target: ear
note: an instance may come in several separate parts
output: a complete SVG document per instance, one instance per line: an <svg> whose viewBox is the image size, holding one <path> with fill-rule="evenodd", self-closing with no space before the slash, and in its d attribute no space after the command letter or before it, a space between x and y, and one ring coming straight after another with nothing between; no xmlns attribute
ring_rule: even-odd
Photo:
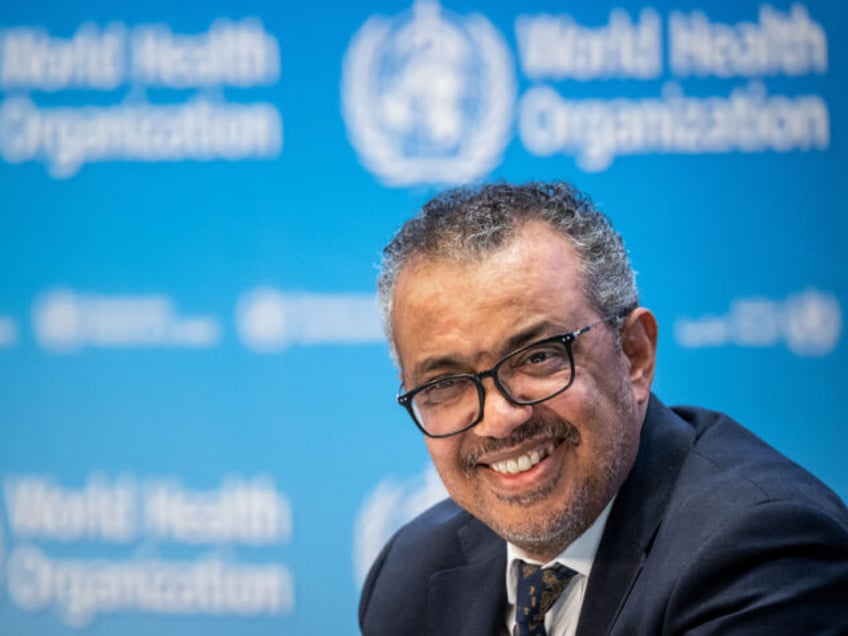
<svg viewBox="0 0 848 636"><path fill-rule="evenodd" d="M627 316L622 327L621 337L622 349L629 363L629 371L630 381L634 396L638 404L642 405L646 403L649 397L655 371L656 351L658 332L657 322L651 311L642 307L638 307Z"/></svg>

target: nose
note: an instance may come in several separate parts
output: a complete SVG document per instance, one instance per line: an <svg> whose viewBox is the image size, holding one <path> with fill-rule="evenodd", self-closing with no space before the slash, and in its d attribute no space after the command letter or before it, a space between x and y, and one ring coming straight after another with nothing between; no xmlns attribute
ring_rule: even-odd
<svg viewBox="0 0 848 636"><path fill-rule="evenodd" d="M483 418L471 431L481 437L505 438L516 428L526 422L531 417L533 405L518 405L509 401L495 385L491 378L487 378L483 383L484 391Z"/></svg>

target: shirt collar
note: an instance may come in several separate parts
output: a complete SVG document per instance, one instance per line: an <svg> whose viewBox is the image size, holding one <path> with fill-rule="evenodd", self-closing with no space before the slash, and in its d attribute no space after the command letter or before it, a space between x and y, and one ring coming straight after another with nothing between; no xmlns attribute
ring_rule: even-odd
<svg viewBox="0 0 848 636"><path fill-rule="evenodd" d="M521 549L511 543L507 542L507 563L506 574L507 596L510 604L515 604L517 581L517 562L521 560L538 565L547 566L556 563L560 563L582 575L588 577L591 570L605 525L615 498L613 497L589 528L562 551L559 555L549 562L544 564L527 556Z"/></svg>

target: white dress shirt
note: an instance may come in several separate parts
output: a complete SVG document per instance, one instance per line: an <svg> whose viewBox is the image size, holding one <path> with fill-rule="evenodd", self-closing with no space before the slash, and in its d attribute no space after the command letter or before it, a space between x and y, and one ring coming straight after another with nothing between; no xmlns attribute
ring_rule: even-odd
<svg viewBox="0 0 848 636"><path fill-rule="evenodd" d="M552 561L544 564L525 555L521 549L507 542L507 560L506 579L508 606L506 620L507 633L511 635L515 622L515 612L518 560L544 566L560 563L577 572L545 617L545 626L549 636L574 636L576 631L588 579L614 498L613 498L589 528Z"/></svg>

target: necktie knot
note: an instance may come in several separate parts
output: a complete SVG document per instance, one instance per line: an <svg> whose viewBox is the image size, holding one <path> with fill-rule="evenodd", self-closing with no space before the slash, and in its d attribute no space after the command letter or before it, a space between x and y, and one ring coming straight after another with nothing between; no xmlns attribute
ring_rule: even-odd
<svg viewBox="0 0 848 636"><path fill-rule="evenodd" d="M513 636L547 636L544 623L545 614L551 608L576 572L558 563L546 568L518 561L518 580L516 602L516 625L513 632Z"/></svg>

